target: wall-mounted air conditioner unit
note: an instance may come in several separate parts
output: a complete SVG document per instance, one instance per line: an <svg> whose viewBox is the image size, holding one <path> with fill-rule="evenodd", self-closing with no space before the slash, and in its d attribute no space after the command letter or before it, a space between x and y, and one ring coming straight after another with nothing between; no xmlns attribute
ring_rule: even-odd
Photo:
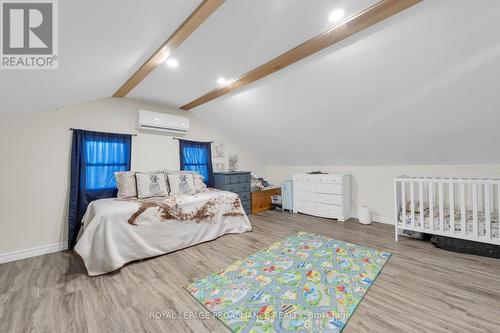
<svg viewBox="0 0 500 333"><path fill-rule="evenodd" d="M189 129L189 118L177 116L161 113L144 110L139 110L138 115L138 129L143 130L153 130L166 132L181 133L186 133Z"/></svg>

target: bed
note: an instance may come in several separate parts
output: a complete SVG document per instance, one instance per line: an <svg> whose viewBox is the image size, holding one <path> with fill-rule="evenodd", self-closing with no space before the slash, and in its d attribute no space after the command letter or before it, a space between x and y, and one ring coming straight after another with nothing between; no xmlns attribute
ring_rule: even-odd
<svg viewBox="0 0 500 333"><path fill-rule="evenodd" d="M252 227L237 194L213 189L206 189L205 191L191 195L177 195L145 199L102 199L91 202L82 221L82 227L83 231L75 247L75 251L83 260L89 276L102 275L116 270L133 261L157 256L215 239L225 234L251 231Z"/></svg>
<svg viewBox="0 0 500 333"><path fill-rule="evenodd" d="M397 242L400 233L415 237L419 235L428 234L432 235L431 242L438 247L453 251L497 257L500 255L500 177L467 176L459 177L400 176L394 179L395 206L395 237Z"/></svg>
<svg viewBox="0 0 500 333"><path fill-rule="evenodd" d="M440 232L440 217L438 208L434 208L433 213L433 219L430 218L430 209L424 209L423 220L424 225L423 229L429 231L432 225L433 227L433 231ZM481 237L485 237L487 233L487 224L484 212L477 212L477 224L478 226L477 235ZM490 213L491 238L499 238L499 227L498 214L494 213ZM467 234L471 234L475 231L473 229L474 215L472 210L465 210L465 230ZM451 223L451 210L448 208L443 209L443 223L444 231L449 232L453 229ZM461 233L463 228L462 224L461 211L455 208L454 215L455 219L454 224L454 232ZM403 225L405 227L410 227L412 222L411 212L408 208L405 215L402 210L399 217L399 221L406 221ZM415 212L415 227L420 228L422 221L420 212Z"/></svg>

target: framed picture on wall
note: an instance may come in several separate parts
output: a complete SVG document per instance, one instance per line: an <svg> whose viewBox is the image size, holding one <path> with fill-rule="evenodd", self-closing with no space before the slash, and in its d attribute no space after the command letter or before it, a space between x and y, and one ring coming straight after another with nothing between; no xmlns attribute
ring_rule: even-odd
<svg viewBox="0 0 500 333"><path fill-rule="evenodd" d="M215 141L213 147L213 157L216 158L221 158L225 157L225 143L222 141Z"/></svg>
<svg viewBox="0 0 500 333"><path fill-rule="evenodd" d="M237 171L238 169L238 155L236 154L229 154L228 157L228 170L231 171Z"/></svg>
<svg viewBox="0 0 500 333"><path fill-rule="evenodd" d="M226 171L225 162L225 161L221 160L223 161L214 161L213 164L214 172L221 172Z"/></svg>

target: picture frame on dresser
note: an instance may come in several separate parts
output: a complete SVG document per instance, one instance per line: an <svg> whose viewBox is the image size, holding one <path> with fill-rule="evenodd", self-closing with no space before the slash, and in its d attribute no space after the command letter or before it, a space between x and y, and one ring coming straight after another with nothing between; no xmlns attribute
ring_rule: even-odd
<svg viewBox="0 0 500 333"><path fill-rule="evenodd" d="M337 219L339 221L345 221L351 217L350 180L350 175L342 174L293 174L293 196L294 200L293 213L300 213L327 218Z"/></svg>

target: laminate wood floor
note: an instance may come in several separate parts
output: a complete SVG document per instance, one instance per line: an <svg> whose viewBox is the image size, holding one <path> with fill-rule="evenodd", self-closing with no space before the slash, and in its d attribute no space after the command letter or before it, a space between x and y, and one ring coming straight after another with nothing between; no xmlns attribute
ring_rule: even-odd
<svg viewBox="0 0 500 333"><path fill-rule="evenodd" d="M0 265L0 332L224 332L228 332L224 325L214 318L203 319L173 318L178 315L186 316L191 312L204 314L204 309L182 287L195 279L224 268L236 260L267 247L276 241L302 231L310 232L394 253L346 326L344 333L363 332L496 332L500 332L500 260L454 253L436 249L429 243L406 239L394 243L392 226L379 224L365 226L351 220L344 223L297 214L268 211L250 217L255 230L249 233L223 236L219 239L159 257L131 264L115 273L93 278L87 277L81 260L70 252L55 253ZM151 313L163 313L158 320L151 318Z"/></svg>

